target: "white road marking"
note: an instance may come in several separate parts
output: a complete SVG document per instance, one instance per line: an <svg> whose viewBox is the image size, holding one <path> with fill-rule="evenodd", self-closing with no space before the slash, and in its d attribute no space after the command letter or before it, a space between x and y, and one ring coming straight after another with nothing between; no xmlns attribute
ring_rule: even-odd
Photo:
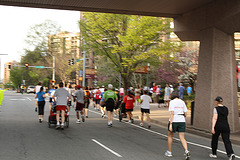
<svg viewBox="0 0 240 160"><path fill-rule="evenodd" d="M25 99L11 99L10 100L14 101L23 100L27 100Z"/></svg>
<svg viewBox="0 0 240 160"><path fill-rule="evenodd" d="M28 97L26 98L30 101L33 101Z"/></svg>
<svg viewBox="0 0 240 160"><path fill-rule="evenodd" d="M112 153L118 157L122 157L122 156L109 148L97 141L98 140L92 139L92 141L96 143L105 149Z"/></svg>
<svg viewBox="0 0 240 160"><path fill-rule="evenodd" d="M167 138L169 136L149 129L145 128L142 127L134 124L122 121L122 122L136 127L143 130L159 135ZM212 150L211 147L206 146L192 142L187 141L187 143L192 145L207 149ZM226 154L226 152L221 150L217 150L217 152L221 153ZM101 113L90 110L89 111L94 113L97 114L101 115ZM173 137L174 140L180 141L180 139ZM240 156L235 155L235 157L240 159ZM114 118L112 119L117 120L118 120L120 119Z"/></svg>

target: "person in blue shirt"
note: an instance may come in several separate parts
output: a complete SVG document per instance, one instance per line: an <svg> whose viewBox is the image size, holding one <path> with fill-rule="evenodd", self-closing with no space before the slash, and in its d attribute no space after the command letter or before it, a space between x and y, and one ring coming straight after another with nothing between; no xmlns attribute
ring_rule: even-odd
<svg viewBox="0 0 240 160"><path fill-rule="evenodd" d="M38 98L38 109L39 123L43 123L42 122L44 118L44 113L45 99L46 98L45 93L43 90L43 87L41 87L39 92L35 95L35 98Z"/></svg>
<svg viewBox="0 0 240 160"><path fill-rule="evenodd" d="M55 89L53 85L52 88L48 91L49 97L49 101L50 105L49 107L51 110L53 102L52 99L52 93L55 92Z"/></svg>
<svg viewBox="0 0 240 160"><path fill-rule="evenodd" d="M192 93L192 89L191 85L188 85L187 89L187 93L189 97Z"/></svg>
<svg viewBox="0 0 240 160"><path fill-rule="evenodd" d="M179 98L182 99L183 99L183 97L185 89L182 85L182 83L180 83L178 88L179 94Z"/></svg>

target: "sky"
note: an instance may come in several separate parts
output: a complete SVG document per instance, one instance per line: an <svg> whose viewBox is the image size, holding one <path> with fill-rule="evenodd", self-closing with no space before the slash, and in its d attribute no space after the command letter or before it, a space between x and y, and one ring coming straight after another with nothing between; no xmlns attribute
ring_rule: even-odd
<svg viewBox="0 0 240 160"><path fill-rule="evenodd" d="M3 79L3 72L4 64L13 60L20 61L21 55L24 55L24 48L28 47L25 41L28 32L31 26L43 23L46 19L51 20L55 22L60 26L62 31L75 32L79 32L78 22L80 18L80 12L78 11L55 10L51 9L40 9L34 8L18 7L4 6L0 5L0 54L9 54L7 55L0 55L1 63L1 79Z"/></svg>

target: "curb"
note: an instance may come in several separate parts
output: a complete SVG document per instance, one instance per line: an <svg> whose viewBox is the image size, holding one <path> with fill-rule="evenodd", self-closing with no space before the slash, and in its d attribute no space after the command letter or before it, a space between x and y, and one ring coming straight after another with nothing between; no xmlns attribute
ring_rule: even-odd
<svg viewBox="0 0 240 160"><path fill-rule="evenodd" d="M192 134L203 137L211 139L212 138L212 134L208 131L204 130L201 130L197 128L195 128L192 126L186 126L186 132ZM151 119L151 123L158 125L162 126L160 127L166 127L167 129L168 124L163 122L161 122L155 119ZM231 133L230 135L230 139L232 144L234 144L239 145L240 143L240 136L239 139L232 138L231 134L232 135ZM137 119L141 120L141 116L134 116L134 118L139 118ZM219 141L223 142L221 137L220 139L219 137ZM145 118L144 117L144 122L146 122Z"/></svg>

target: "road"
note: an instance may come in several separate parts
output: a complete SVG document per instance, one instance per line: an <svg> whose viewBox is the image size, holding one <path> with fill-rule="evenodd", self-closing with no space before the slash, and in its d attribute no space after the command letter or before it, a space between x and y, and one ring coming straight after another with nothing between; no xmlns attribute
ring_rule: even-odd
<svg viewBox="0 0 240 160"><path fill-rule="evenodd" d="M164 153L167 149L167 129L153 124L150 130L139 126L139 121L135 120L134 124L125 123L125 121L121 122L114 120L112 129L107 127L107 120L100 117L100 113L91 107L90 110L89 116L84 123L78 124L75 123L76 119L74 110L71 108L70 115L70 126L64 130L56 130L55 127L48 128L47 119L49 112L49 103L46 101L45 110L45 120L42 124L38 122L37 114L34 110L34 104L35 102L33 94L21 94L10 91L5 91L4 96L3 104L0 108L0 160L67 160L65 159L74 160L78 159L87 160L169 160L184 160L184 151L176 135L176 140L174 140L173 151L173 158L164 157ZM191 155L191 160L206 160L210 159L208 156L211 151L210 148L210 139L205 138L186 133L186 138ZM219 145L218 160L223 160L228 159L224 153L220 153L225 150L223 145L220 141ZM240 145L233 145L233 147L238 159L240 154Z"/></svg>

